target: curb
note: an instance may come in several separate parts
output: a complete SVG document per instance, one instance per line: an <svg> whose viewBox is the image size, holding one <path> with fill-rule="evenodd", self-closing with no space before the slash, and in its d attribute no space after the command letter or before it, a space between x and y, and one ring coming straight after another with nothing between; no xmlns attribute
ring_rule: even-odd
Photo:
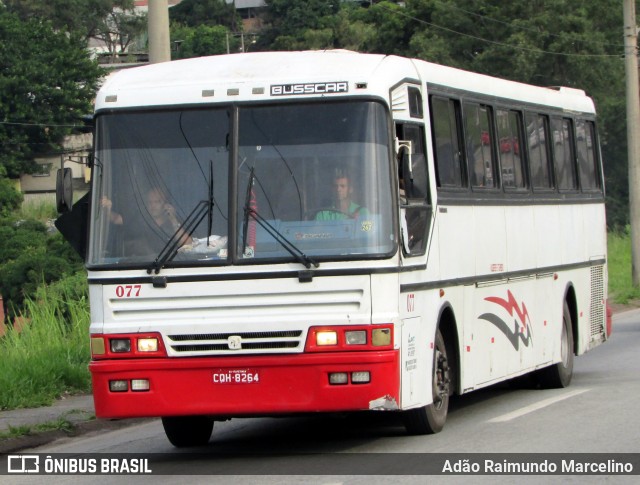
<svg viewBox="0 0 640 485"><path fill-rule="evenodd" d="M105 430L111 431L151 421L155 418L132 418L130 419L95 419L73 423L70 431L66 431L58 429L49 431L38 432L4 440L0 440L0 454L4 454L45 445L62 438L69 437L75 437L94 432Z"/></svg>

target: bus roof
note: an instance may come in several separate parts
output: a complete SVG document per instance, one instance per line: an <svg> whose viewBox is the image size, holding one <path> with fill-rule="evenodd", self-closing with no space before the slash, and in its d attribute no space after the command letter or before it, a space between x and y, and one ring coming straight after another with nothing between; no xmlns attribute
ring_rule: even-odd
<svg viewBox="0 0 640 485"><path fill-rule="evenodd" d="M579 89L537 87L413 59L375 54L364 54L342 50L246 53L195 58L156 64L123 70L109 76L99 92L96 101L96 110L171 105L181 105L241 101L264 101L291 96L298 98L344 95L362 95L377 96L388 100L390 88L402 81L409 79L432 85L536 104L560 107L579 112L594 112L593 102ZM348 90L340 89L331 83L346 83ZM280 91L274 90L272 86L280 86Z"/></svg>

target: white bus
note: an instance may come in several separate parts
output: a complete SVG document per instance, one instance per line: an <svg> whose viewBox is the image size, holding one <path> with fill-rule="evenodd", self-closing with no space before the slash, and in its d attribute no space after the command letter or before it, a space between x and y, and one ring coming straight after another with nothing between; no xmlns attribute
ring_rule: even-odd
<svg viewBox="0 0 640 485"><path fill-rule="evenodd" d="M444 427L450 397L529 373L544 387L564 387L571 381L574 358L608 339L606 237L602 168L593 101L578 89L535 87L406 58L338 51L227 55L170 62L121 71L108 79L96 98L92 193L59 219L58 227L75 230L75 245L86 255L91 307L91 371L98 418L161 417L168 438L176 447L207 443L215 421L234 417L371 410L401 412L409 434L435 433ZM86 235L74 221L88 222Z"/></svg>

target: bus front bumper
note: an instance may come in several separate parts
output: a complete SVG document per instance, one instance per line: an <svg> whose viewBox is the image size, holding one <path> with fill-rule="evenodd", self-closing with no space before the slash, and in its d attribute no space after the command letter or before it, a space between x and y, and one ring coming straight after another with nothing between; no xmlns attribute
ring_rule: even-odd
<svg viewBox="0 0 640 485"><path fill-rule="evenodd" d="M208 415L224 417L319 412L337 412L367 410L393 410L399 408L400 377L399 366L399 350L364 352L310 353L290 355L221 357L123 359L92 361L89 366L92 377L96 416L100 418L117 418L198 415ZM346 382L330 383L330 373L336 381L336 372L339 382L346 376ZM366 375L369 371L370 382L356 382Z"/></svg>

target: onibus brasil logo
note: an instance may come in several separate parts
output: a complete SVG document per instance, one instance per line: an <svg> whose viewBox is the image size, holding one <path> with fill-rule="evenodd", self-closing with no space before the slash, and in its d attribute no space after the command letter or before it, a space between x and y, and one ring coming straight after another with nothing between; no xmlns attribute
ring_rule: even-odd
<svg viewBox="0 0 640 485"><path fill-rule="evenodd" d="M521 341L527 348L532 342L532 338L531 321L525 303L520 306L509 289L506 300L499 297L488 297L484 300L496 304L508 311L509 316L513 318L513 323L507 322L494 313L485 313L477 317L491 323L497 327L507 338L513 346L515 350L519 350L519 345Z"/></svg>

